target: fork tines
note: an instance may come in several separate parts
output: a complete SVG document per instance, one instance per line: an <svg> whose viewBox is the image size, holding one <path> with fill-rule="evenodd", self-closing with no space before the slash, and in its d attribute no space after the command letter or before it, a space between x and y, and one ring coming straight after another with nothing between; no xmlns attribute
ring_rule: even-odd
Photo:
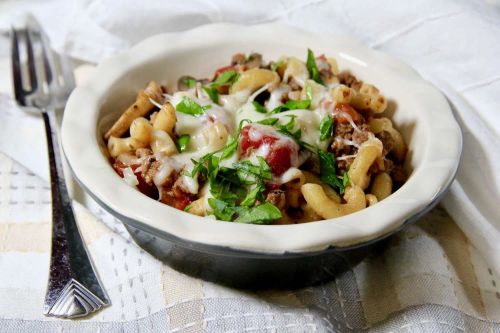
<svg viewBox="0 0 500 333"><path fill-rule="evenodd" d="M58 102L67 98L74 85L73 76L69 66L65 64L67 60L60 57L50 51L48 44L47 38L40 29L32 26L28 26L23 29L11 29L11 49L12 69L14 88L14 93L16 100L21 106L30 107L37 107L43 109L50 107L57 107Z"/></svg>

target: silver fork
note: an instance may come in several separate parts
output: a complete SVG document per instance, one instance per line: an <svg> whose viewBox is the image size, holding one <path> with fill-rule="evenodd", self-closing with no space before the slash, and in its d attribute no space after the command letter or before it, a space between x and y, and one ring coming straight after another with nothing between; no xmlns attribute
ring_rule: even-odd
<svg viewBox="0 0 500 333"><path fill-rule="evenodd" d="M52 248L48 283L43 311L45 315L63 318L72 318L85 316L111 303L108 298L98 279L77 226L64 178L56 130L55 110L64 106L67 99L74 86L73 74L67 60L50 51L46 37L41 29L34 23L23 29L11 29L11 54L13 82L16 102L26 111L41 113L45 126L49 156L52 202Z"/></svg>

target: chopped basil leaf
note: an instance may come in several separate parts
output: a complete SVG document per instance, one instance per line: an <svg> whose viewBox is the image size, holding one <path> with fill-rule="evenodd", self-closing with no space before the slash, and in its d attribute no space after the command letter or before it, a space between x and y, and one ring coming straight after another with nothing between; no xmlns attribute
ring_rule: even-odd
<svg viewBox="0 0 500 333"><path fill-rule="evenodd" d="M228 158L232 156L236 150L238 143L238 138L236 137L232 138L231 136L228 141L230 142L223 148L221 156L221 160L227 159Z"/></svg>
<svg viewBox="0 0 500 333"><path fill-rule="evenodd" d="M242 181L247 181L249 180L248 176L254 177L260 180L272 180L272 173L271 169L265 160L261 156L257 156L258 162L259 160L259 165L254 165L248 160L244 160L233 164L233 168L237 170L242 177L240 177Z"/></svg>
<svg viewBox="0 0 500 333"><path fill-rule="evenodd" d="M336 171L336 165L335 154L318 150L319 159L320 163L320 177L321 181L329 185L340 193L343 193L344 189L344 186L337 176Z"/></svg>
<svg viewBox="0 0 500 333"><path fill-rule="evenodd" d="M196 86L197 80L193 79L187 78L183 80L183 82L188 88L192 88Z"/></svg>
<svg viewBox="0 0 500 333"><path fill-rule="evenodd" d="M308 100L291 100L287 101L284 105L279 106L272 110L271 113L280 113L286 111L300 109L308 109L311 103L311 100L307 99Z"/></svg>
<svg viewBox="0 0 500 333"><path fill-rule="evenodd" d="M280 210L275 206L268 202L262 204L254 207L250 209L244 214L240 214L238 218L234 221L240 223L247 223L264 224L268 222L282 217Z"/></svg>
<svg viewBox="0 0 500 333"><path fill-rule="evenodd" d="M349 178L348 171L346 170L343 175L342 182L343 187L340 192L340 194L343 194L345 190L345 189L349 183Z"/></svg>
<svg viewBox="0 0 500 333"><path fill-rule="evenodd" d="M255 110L256 111L260 113L267 113L267 109L257 101L253 101L252 104L254 106Z"/></svg>
<svg viewBox="0 0 500 333"><path fill-rule="evenodd" d="M248 207L252 207L255 204L256 200L262 198L262 195L265 189L264 185L258 184L254 189L250 191L240 204L242 206Z"/></svg>
<svg viewBox="0 0 500 333"><path fill-rule="evenodd" d="M320 129L320 141L324 141L328 139L332 136L333 132L333 118L328 115L321 120L319 131Z"/></svg>
<svg viewBox="0 0 500 333"><path fill-rule="evenodd" d="M219 159L217 156L211 155L207 160L207 176L210 183L214 183L216 179L219 169Z"/></svg>
<svg viewBox="0 0 500 333"><path fill-rule="evenodd" d="M184 152L187 148L187 146L190 140L190 135L188 134L184 134L180 136L177 141L177 148L180 153Z"/></svg>
<svg viewBox="0 0 500 333"><path fill-rule="evenodd" d="M205 162L212 157L214 153L208 153L202 157L197 161L193 159L191 159L191 160L194 165L194 166L191 172L190 172L186 170L184 171L184 175L188 176L193 177L199 172L200 172L206 175L207 174L207 170L205 166L204 165Z"/></svg>
<svg viewBox="0 0 500 333"><path fill-rule="evenodd" d="M185 96L180 100L182 101L177 104L176 109L179 112L191 115L198 117L202 115L203 115L205 110L211 107L210 105L203 106L203 107L199 105L199 104L189 97Z"/></svg>
<svg viewBox="0 0 500 333"><path fill-rule="evenodd" d="M267 118L257 122L258 123L264 125L268 125L272 126L276 124L279 120L278 118Z"/></svg>
<svg viewBox="0 0 500 333"><path fill-rule="evenodd" d="M218 99L219 95L217 88L214 86L204 86L203 89L214 103L218 103Z"/></svg>
<svg viewBox="0 0 500 333"><path fill-rule="evenodd" d="M288 115L289 118L290 116L290 121L284 125L280 125L279 127L285 130L290 131L295 127L296 123L296 118L298 118L294 115Z"/></svg>
<svg viewBox="0 0 500 333"><path fill-rule="evenodd" d="M320 84L324 85L324 83L320 76L319 71L317 67L314 55L311 49L308 49L307 56L306 66L309 72L310 76L310 78Z"/></svg>
<svg viewBox="0 0 500 333"><path fill-rule="evenodd" d="M243 183L239 179L236 170L229 168L224 167L220 167L217 172L216 177L212 177L209 179L210 185L210 191L213 197L224 201L231 205L235 205L237 201L245 196L247 192L245 187Z"/></svg>
<svg viewBox="0 0 500 333"><path fill-rule="evenodd" d="M230 83L232 83L236 82L240 75L238 71L234 70L229 70L222 72L213 83L213 85L217 85L218 86Z"/></svg>
<svg viewBox="0 0 500 333"><path fill-rule="evenodd" d="M280 60L276 62L273 62L271 65L271 70L275 72L276 72L279 67L285 63L285 61L284 60Z"/></svg>
<svg viewBox="0 0 500 333"><path fill-rule="evenodd" d="M225 202L221 200L213 198L209 198L208 203L212 209L214 214L217 219L225 221L231 221L233 216L235 213L234 209L231 207Z"/></svg>
<svg viewBox="0 0 500 333"><path fill-rule="evenodd" d="M185 213L186 212L190 212L188 211L192 208L192 204L190 204L188 205L184 208Z"/></svg>

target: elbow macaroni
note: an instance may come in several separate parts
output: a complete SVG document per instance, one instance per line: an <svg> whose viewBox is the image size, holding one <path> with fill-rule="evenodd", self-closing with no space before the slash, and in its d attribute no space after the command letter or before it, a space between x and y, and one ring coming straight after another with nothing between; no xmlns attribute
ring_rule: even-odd
<svg viewBox="0 0 500 333"><path fill-rule="evenodd" d="M367 188L370 182L370 178L368 174L369 169L376 159L382 156L383 146L380 140L376 138L371 138L363 143L359 149L357 155L352 163L348 172L350 182L362 188L363 190Z"/></svg>
<svg viewBox="0 0 500 333"><path fill-rule="evenodd" d="M326 195L321 185L315 184L307 183L302 186L301 190L305 200L310 207L320 216L325 219L335 218L358 211L366 207L365 195L363 191L360 187L355 185L347 188L344 198L347 203L338 203Z"/></svg>

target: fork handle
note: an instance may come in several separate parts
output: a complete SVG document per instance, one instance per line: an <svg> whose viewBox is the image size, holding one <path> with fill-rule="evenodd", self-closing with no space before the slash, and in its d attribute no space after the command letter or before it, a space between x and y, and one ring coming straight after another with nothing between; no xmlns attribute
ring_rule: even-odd
<svg viewBox="0 0 500 333"><path fill-rule="evenodd" d="M71 202L64 179L61 158L56 131L51 129L57 129L54 111L42 112L47 139L50 170L50 178L52 198L52 244L49 277L44 306L44 314L48 316L71 318L84 316L110 303L108 298L100 284L87 252L76 222Z"/></svg>

